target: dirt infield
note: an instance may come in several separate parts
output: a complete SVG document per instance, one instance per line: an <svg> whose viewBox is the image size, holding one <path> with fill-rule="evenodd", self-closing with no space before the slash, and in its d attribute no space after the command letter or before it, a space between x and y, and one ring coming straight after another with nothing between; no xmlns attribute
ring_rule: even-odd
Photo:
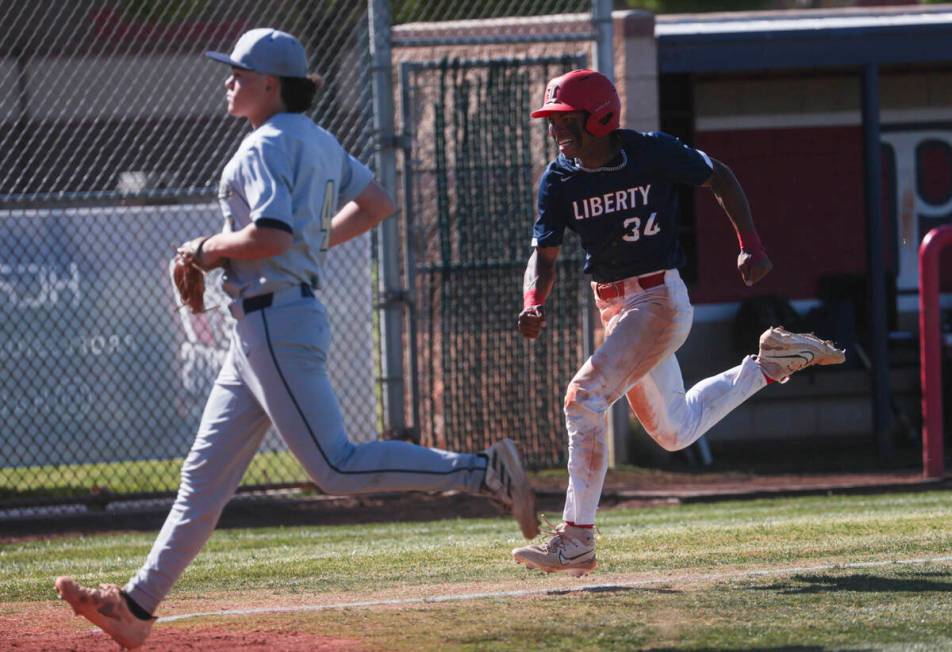
<svg viewBox="0 0 952 652"><path fill-rule="evenodd" d="M231 650L245 652L361 652L366 649L360 641L339 639L292 631L277 624L272 627L264 627L238 621L219 626L206 625L183 627L157 626L142 649L150 652L167 651L204 651ZM67 620L64 611L69 607L52 608L31 603L23 614L0 617L0 649L21 652L115 652L117 645L109 637L95 629L82 619ZM4 609L15 608L21 605L7 605Z"/></svg>

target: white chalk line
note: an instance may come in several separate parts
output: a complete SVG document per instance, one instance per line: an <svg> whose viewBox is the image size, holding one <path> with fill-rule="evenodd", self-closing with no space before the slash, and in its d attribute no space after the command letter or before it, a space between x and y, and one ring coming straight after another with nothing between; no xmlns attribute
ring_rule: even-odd
<svg viewBox="0 0 952 652"><path fill-rule="evenodd" d="M681 582L687 580L694 582L714 582L734 579L827 571L831 570L873 568L895 565L915 565L952 562L952 556L939 557L824 564L808 566L755 569L730 572L693 574L600 584L585 584L576 586L555 588L551 587L503 591L496 591L410 598L368 600L340 603L304 605L280 607L264 607L188 613L161 617L157 621L163 623L205 617L242 616L261 614L296 613L388 606L404 606L514 597L526 597L542 595L558 595L587 592L602 592Z"/></svg>

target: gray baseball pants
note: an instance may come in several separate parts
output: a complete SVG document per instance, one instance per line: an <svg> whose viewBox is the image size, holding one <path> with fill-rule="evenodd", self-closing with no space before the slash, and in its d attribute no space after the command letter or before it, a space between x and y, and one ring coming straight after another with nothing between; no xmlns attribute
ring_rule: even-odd
<svg viewBox="0 0 952 652"><path fill-rule="evenodd" d="M348 440L339 405L327 374L326 359L331 337L324 306L315 298L302 297L296 287L275 294L274 305L248 314L239 312L228 355L208 399L196 438L184 463L177 498L143 566L124 588L133 600L152 614L212 534L225 505L232 496L272 423L319 489L331 495L410 490L479 492L485 472L486 459L476 454L462 454L427 448L400 441L375 441L356 445Z"/></svg>

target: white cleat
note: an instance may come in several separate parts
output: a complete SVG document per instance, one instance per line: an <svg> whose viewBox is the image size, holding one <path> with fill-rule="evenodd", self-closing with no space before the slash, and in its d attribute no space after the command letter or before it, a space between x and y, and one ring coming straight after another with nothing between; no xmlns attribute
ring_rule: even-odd
<svg viewBox="0 0 952 652"><path fill-rule="evenodd" d="M758 363L766 376L775 381L783 383L794 373L810 366L817 365L824 366L844 363L846 351L836 348L832 342L822 340L812 334L791 333L780 327L771 327L762 334L759 341Z"/></svg>
<svg viewBox="0 0 952 652"><path fill-rule="evenodd" d="M116 585L103 584L97 589L91 589L82 586L69 577L59 577L55 582L56 589L61 598L71 606L75 614L84 617L105 632L124 648L133 649L140 647L146 640L156 619L142 620L133 615L119 589Z"/></svg>
<svg viewBox="0 0 952 652"><path fill-rule="evenodd" d="M538 520L535 510L535 495L514 442L507 438L495 443L483 453L488 459L484 484L488 494L510 508L521 529L523 535L527 540L537 536L539 532Z"/></svg>
<svg viewBox="0 0 952 652"><path fill-rule="evenodd" d="M513 549L512 554L514 561L531 569L537 569L547 573L558 572L577 577L585 576L596 568L595 542L594 528L581 528L562 523L551 532L551 538L540 544L533 544Z"/></svg>

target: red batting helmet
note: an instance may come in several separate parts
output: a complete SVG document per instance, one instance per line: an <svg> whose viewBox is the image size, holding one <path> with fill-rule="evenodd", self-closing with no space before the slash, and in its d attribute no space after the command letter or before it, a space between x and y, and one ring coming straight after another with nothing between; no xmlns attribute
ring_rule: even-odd
<svg viewBox="0 0 952 652"><path fill-rule="evenodd" d="M544 118L554 113L583 111L589 114L584 127L588 132L597 137L604 136L619 128L621 104L616 89L610 80L602 74L591 70L582 69L571 71L550 81L546 88L543 106L531 113L531 118Z"/></svg>

